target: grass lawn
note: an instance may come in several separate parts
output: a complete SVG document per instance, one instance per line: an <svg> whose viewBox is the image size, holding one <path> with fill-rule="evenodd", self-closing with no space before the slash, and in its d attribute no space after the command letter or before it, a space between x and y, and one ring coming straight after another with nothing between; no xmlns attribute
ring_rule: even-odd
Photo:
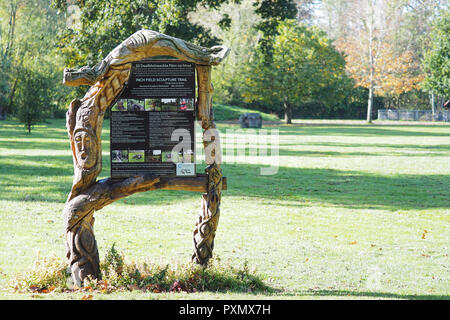
<svg viewBox="0 0 450 320"><path fill-rule="evenodd" d="M275 114L271 114L262 112L258 110L247 109L237 106L217 104L214 104L214 119L223 121L230 120L235 120L239 119L240 115L246 113L259 113L264 121L269 121L276 122L280 121L279 117Z"/></svg>
<svg viewBox="0 0 450 320"><path fill-rule="evenodd" d="M252 272L262 278L269 290L256 292L244 290L169 293L133 291L94 294L94 299L412 299L448 299L450 291L449 234L450 208L450 125L425 126L328 124L316 125L282 125L264 128L279 130L279 171L274 175L260 175L260 168L273 164L273 157L237 157L235 163L223 163L223 171L228 180L228 190L223 193L220 219L215 242L214 254L222 263L239 267L246 263ZM72 182L73 166L63 119L36 126L30 135L15 121L0 121L0 299L79 299L85 293L16 293L10 285L16 276L32 269L36 260L53 256L65 262L62 210ZM192 233L200 208L200 195L196 193L159 190L137 194L112 204L96 213L95 232L101 260L113 245L130 261L177 265L190 261L192 246ZM103 131L103 171L99 178L109 176L109 121L105 119ZM224 139L239 125L217 124Z"/></svg>

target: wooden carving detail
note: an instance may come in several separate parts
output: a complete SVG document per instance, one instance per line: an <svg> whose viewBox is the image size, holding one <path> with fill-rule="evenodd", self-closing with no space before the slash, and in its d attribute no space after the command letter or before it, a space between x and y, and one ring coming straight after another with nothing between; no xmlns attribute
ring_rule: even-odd
<svg viewBox="0 0 450 320"><path fill-rule="evenodd" d="M202 195L201 212L193 234L194 250L192 260L197 263L204 265L206 265L209 260L212 256L215 234L218 224L220 213L219 205L220 206L222 183L222 173L220 167L216 164L212 164L206 169L209 178L208 183L208 192Z"/></svg>
<svg viewBox="0 0 450 320"><path fill-rule="evenodd" d="M110 203L134 193L158 189L187 190L205 192L202 197L201 214L194 233L194 251L193 260L205 265L212 255L215 233L218 222L221 193L224 183L217 155L218 136L209 134L210 129L216 129L212 119L212 104L211 66L221 62L229 52L228 48L220 46L209 48L199 47L181 40L149 30L141 30L131 36L112 51L107 57L94 67L84 67L78 70L64 69L64 84L72 86L85 85L91 86L83 98L72 100L66 116L66 123L72 151L74 170L73 184L64 208L64 217L66 237L66 252L75 285L81 286L86 278L90 277L96 279L100 278L98 249L93 230L94 222L94 213ZM201 122L205 138L204 146L214 151L208 153L206 175L192 178L163 178L145 175L119 180L106 179L97 181L102 165L101 133L104 114L121 93L129 78L132 62L159 55L170 55L196 64L198 87L198 100L197 117Z"/></svg>
<svg viewBox="0 0 450 320"><path fill-rule="evenodd" d="M215 234L218 224L220 212L219 208L220 204L222 187L222 172L220 168L220 149L218 133L213 120L212 101L213 87L211 83L211 66L197 66L198 90L199 102L197 112L197 117L201 122L203 130L203 141L205 152L205 159L208 166L206 170L208 177L207 193L202 195L201 212L193 234L194 253L191 259L195 262L205 266L212 256Z"/></svg>

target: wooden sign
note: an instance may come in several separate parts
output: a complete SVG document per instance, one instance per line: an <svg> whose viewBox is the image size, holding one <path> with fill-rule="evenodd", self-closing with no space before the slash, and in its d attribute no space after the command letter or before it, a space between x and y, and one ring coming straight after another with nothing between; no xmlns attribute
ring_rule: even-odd
<svg viewBox="0 0 450 320"><path fill-rule="evenodd" d="M196 172L195 163L195 132L194 128L195 116L195 64L175 59L160 59L155 58L141 60L132 64L131 73L129 80L122 93L111 110L110 130L111 154L111 178L118 178L128 177L143 174L148 174L162 177L167 176L195 176Z"/></svg>
<svg viewBox="0 0 450 320"><path fill-rule="evenodd" d="M193 233L193 248L192 261L205 265L212 256L215 235L220 213L221 192L227 188L220 166L218 145L219 136L210 137L216 128L212 116L212 100L211 67L220 64L230 51L225 46L202 47L150 30L140 30L121 43L94 67L85 66L79 69L65 69L63 83L70 86L89 85L89 89L83 98L73 100L68 108L66 125L72 151L74 172L73 183L64 208L65 240L67 256L74 284L80 287L86 278L99 279L101 275L98 249L94 234L94 213L109 204L135 193L159 189L201 191L201 212ZM101 132L105 111L112 106L111 119L111 170L112 178L97 180L102 168ZM195 174L195 155L193 129L194 119L199 121L203 130L203 144L207 166L205 174ZM173 155L168 149L174 150L185 132L192 135L191 141ZM179 141L172 141L173 135L178 128ZM166 59L172 56L178 60Z"/></svg>

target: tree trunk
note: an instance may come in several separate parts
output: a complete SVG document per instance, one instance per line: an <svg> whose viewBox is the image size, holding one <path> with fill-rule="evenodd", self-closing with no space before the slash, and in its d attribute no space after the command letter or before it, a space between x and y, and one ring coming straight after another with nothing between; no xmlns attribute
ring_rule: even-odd
<svg viewBox="0 0 450 320"><path fill-rule="evenodd" d="M369 97L368 101L367 116L367 122L370 123L372 122L372 117L373 99L373 88L369 88Z"/></svg>
<svg viewBox="0 0 450 320"><path fill-rule="evenodd" d="M432 115L432 119L434 122L436 111L436 105L435 96L433 92L431 96L431 101Z"/></svg>
<svg viewBox="0 0 450 320"><path fill-rule="evenodd" d="M292 108L290 104L288 102L284 101L283 105L284 109L284 119L287 125L288 124L292 124Z"/></svg>
<svg viewBox="0 0 450 320"><path fill-rule="evenodd" d="M370 2L370 9L371 9L369 29L369 86L369 93L367 113L367 122L372 124L372 116L373 102L375 74L375 58L373 50L374 34L374 11L373 4L374 3Z"/></svg>
<svg viewBox="0 0 450 320"><path fill-rule="evenodd" d="M369 82L370 80L369 89L368 105L367 110L367 122L370 123L372 122L373 99L374 91L374 71L375 73L374 66L374 57L372 52L372 48L370 48L369 58L370 60L370 75ZM372 47L372 44L369 46ZM371 41L372 43L372 38Z"/></svg>

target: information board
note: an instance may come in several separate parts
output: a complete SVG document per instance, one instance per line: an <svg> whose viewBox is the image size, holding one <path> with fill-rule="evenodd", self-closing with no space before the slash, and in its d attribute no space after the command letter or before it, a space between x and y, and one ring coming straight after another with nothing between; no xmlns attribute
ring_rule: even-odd
<svg viewBox="0 0 450 320"><path fill-rule="evenodd" d="M195 111L195 64L173 59L147 59L133 63L129 80L120 96L111 109L110 126L111 160L111 178L120 178L144 174L153 174L157 176L195 176L195 138L194 133Z"/></svg>

